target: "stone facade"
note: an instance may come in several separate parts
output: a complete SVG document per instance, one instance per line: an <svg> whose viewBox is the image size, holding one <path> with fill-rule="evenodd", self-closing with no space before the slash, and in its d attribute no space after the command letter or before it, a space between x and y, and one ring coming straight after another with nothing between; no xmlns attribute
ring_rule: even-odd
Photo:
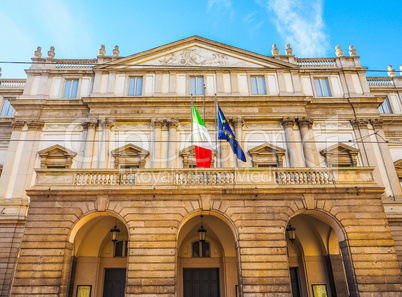
<svg viewBox="0 0 402 297"><path fill-rule="evenodd" d="M330 296L402 296L402 191L400 182L402 90L402 79L396 77L367 78L352 45L347 57L338 45L335 58L296 58L289 44L283 57L274 44L271 56L265 56L195 36L127 57L120 57L118 46L109 57L103 45L96 59L65 60L56 58L52 47L44 59L39 46L25 80L0 80L0 98L3 109L9 102L15 111L7 109L0 118L0 229L1 233L0 296L78 296L90 291L91 296L237 296L293 296L314 297L322 289ZM195 168L191 137L190 101L195 103L211 135L215 139L215 98L219 103L247 157L247 162L238 161L225 140L216 141L211 169ZM115 226L119 231L119 239L112 243L109 231ZM206 229L206 240L201 242L197 236L201 225ZM290 237L290 225L295 228L296 238ZM197 89L196 82L204 84Z"/></svg>

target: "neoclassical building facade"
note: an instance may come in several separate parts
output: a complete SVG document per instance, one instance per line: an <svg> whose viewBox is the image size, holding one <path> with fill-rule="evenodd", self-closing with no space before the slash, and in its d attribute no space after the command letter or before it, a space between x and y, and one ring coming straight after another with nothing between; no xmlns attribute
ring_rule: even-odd
<svg viewBox="0 0 402 297"><path fill-rule="evenodd" d="M297 58L288 44L283 55L274 44L271 55L262 55L200 37L195 36L122 58L117 45L109 56L103 45L96 59L57 59L53 46L43 58L40 47L36 50L25 79L0 79L0 247L0 296L66 296L216 297L242 296L247 297L402 296L402 128L402 78L389 66L388 77L368 77L352 45L348 54L337 45L334 58ZM191 100L198 110L215 143L211 168L196 168L191 134ZM236 159L228 142L216 139L215 100L220 105L246 155L246 163Z"/></svg>

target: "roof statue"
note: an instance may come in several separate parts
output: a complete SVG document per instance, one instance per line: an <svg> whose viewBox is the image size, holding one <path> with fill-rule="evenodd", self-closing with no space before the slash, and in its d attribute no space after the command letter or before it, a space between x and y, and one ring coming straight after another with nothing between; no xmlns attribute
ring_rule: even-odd
<svg viewBox="0 0 402 297"><path fill-rule="evenodd" d="M106 45L101 45L100 49L99 50L99 56L103 57L103 55L104 57L106 53L105 46Z"/></svg>
<svg viewBox="0 0 402 297"><path fill-rule="evenodd" d="M352 56L356 56L357 52L353 45L350 45L349 48L349 55Z"/></svg>
<svg viewBox="0 0 402 297"><path fill-rule="evenodd" d="M272 55L274 56L279 55L279 50L276 45L277 44L273 44L272 47Z"/></svg>
<svg viewBox="0 0 402 297"><path fill-rule="evenodd" d="M113 50L113 55L114 57L118 57L120 53L119 49L120 48L116 45L114 49Z"/></svg>
<svg viewBox="0 0 402 297"><path fill-rule="evenodd" d="M342 50L340 45L338 45L335 47L336 51L336 56L341 57L339 56L343 56L343 50Z"/></svg>
<svg viewBox="0 0 402 297"><path fill-rule="evenodd" d="M51 46L49 51L48 52L48 57L49 59L53 59L55 55L55 48L52 46Z"/></svg>
<svg viewBox="0 0 402 297"><path fill-rule="evenodd" d="M41 52L41 48L42 47L38 46L36 51L34 53L34 57L37 58L41 58L42 54Z"/></svg>
<svg viewBox="0 0 402 297"><path fill-rule="evenodd" d="M286 55L292 55L293 53L293 49L291 48L289 43L287 44L286 45Z"/></svg>

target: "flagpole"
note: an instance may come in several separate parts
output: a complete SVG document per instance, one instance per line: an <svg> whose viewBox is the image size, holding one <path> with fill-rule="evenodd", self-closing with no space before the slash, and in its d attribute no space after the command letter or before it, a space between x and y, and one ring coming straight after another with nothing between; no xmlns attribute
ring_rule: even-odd
<svg viewBox="0 0 402 297"><path fill-rule="evenodd" d="M190 111L191 119L191 136L190 134L191 141L190 152L191 168L193 168L193 96L191 93L191 113Z"/></svg>
<svg viewBox="0 0 402 297"><path fill-rule="evenodd" d="M217 110L217 103L216 92L215 95L215 109L214 107L215 113L215 138L216 150L215 167L216 169L218 166L218 127Z"/></svg>
<svg viewBox="0 0 402 297"><path fill-rule="evenodd" d="M206 92L205 82L203 85L204 90L203 91L203 118L204 124L206 124L205 117L205 90Z"/></svg>

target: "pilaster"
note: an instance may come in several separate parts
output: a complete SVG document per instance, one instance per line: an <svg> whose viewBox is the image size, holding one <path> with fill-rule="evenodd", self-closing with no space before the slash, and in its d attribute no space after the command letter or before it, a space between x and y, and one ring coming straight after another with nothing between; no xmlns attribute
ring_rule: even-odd
<svg viewBox="0 0 402 297"><path fill-rule="evenodd" d="M290 167L298 167L297 152L296 140L295 137L293 128L295 123L295 118L291 117L284 117L281 121L285 131L285 136L287 143L287 148L289 159Z"/></svg>
<svg viewBox="0 0 402 297"><path fill-rule="evenodd" d="M297 123L299 127L303 147L303 151L305 160L305 165L308 167L317 167L319 163L317 149L315 144L315 140L312 128L314 122L310 118L306 117L302 117L297 119Z"/></svg>

